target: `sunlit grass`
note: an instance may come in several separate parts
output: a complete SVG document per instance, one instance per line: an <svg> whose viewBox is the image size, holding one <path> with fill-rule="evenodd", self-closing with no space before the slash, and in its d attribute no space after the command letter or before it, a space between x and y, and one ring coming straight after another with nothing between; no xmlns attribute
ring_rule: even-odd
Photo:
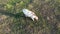
<svg viewBox="0 0 60 34"><path fill-rule="evenodd" d="M60 7L59 2L58 2L59 0L56 0L56 1L55 0L46 0L42 2L41 0L37 0L37 2L33 2L36 1L36 0L33 1L32 3L30 3L30 0L26 0L26 1L25 0L13 0L11 1L11 0L7 3L4 6L3 3L1 3L3 6L0 5L1 7L3 7L5 10L4 10L3 9L0 11L1 14L0 14L0 19L1 17L4 18L4 16L3 17L1 15L5 15L7 18L1 21L0 21L0 32L1 32L0 34L7 34L8 33L8 34L52 34L53 33L53 34L56 34L57 33L57 34L60 34L60 28L58 28L58 25L55 25L56 24L56 22L59 24L59 22L58 19L57 19L54 17L53 16L55 16L55 15L57 16L58 15L59 16L60 15L60 9L59 8ZM22 10L23 8L27 8L36 13L35 14L38 16L39 19L38 19L38 21L32 21L33 20L27 17L25 17L24 14L22 13ZM55 13L54 14L52 14L54 10L55 10ZM55 1L55 2L52 2L52 1ZM53 18L51 18L51 15ZM50 17L47 19L47 17ZM52 3L54 3L52 4ZM55 4L55 3L57 3ZM1 1L1 0L0 1ZM39 3L40 3L40 4ZM53 9L54 8L54 9ZM52 9L52 10L51 9ZM56 9L56 10L55 9ZM55 19L55 20L54 20ZM8 32L7 32L8 31ZM4 32L4 33L3 33Z"/></svg>

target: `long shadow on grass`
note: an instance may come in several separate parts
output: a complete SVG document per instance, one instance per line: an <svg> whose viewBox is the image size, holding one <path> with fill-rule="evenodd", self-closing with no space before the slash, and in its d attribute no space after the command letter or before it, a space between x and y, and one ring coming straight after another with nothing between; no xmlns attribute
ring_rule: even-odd
<svg viewBox="0 0 60 34"><path fill-rule="evenodd" d="M7 16L19 18L20 17L25 17L23 13L19 13L15 14L10 13L4 10L0 10L0 13L3 15L7 15Z"/></svg>

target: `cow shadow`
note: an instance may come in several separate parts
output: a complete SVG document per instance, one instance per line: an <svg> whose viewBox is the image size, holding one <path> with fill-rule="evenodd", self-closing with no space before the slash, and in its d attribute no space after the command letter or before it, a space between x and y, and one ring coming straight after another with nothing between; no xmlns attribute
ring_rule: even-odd
<svg viewBox="0 0 60 34"><path fill-rule="evenodd" d="M0 14L5 15L12 17L18 18L21 17L25 17L23 13L21 13L23 12L14 14L9 12L8 12L5 10L0 10Z"/></svg>

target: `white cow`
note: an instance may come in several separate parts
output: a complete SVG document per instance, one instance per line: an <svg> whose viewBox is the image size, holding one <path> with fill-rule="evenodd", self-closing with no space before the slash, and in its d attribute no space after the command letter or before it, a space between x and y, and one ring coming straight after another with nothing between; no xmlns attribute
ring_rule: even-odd
<svg viewBox="0 0 60 34"><path fill-rule="evenodd" d="M34 19L38 20L38 18L35 14L35 13L27 9L23 9L23 13L24 13L26 17L30 17L34 22Z"/></svg>

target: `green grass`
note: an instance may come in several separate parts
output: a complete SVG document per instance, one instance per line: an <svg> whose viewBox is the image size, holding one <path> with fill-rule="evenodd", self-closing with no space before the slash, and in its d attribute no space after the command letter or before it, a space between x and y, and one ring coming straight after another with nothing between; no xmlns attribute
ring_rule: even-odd
<svg viewBox="0 0 60 34"><path fill-rule="evenodd" d="M59 28L60 22L60 8L59 10L60 4L59 5L60 2L58 2L59 0L58 1L54 0L44 0L46 1L40 0L29 0L31 1L25 0L27 1L23 0L15 0L14 2L14 0L7 3L7 0L0 0L0 19L2 18L4 19L0 20L0 30L0 34L60 34L60 26ZM39 18L39 20L37 21L31 21L33 20L29 18L24 16L23 12L22 14L22 9L25 8L26 8L36 13L36 14ZM1 3L1 1L2 1L2 2ZM4 1L5 1L5 2L4 3ZM4 15L4 16L3 17L3 15ZM7 18L4 18L5 17Z"/></svg>

